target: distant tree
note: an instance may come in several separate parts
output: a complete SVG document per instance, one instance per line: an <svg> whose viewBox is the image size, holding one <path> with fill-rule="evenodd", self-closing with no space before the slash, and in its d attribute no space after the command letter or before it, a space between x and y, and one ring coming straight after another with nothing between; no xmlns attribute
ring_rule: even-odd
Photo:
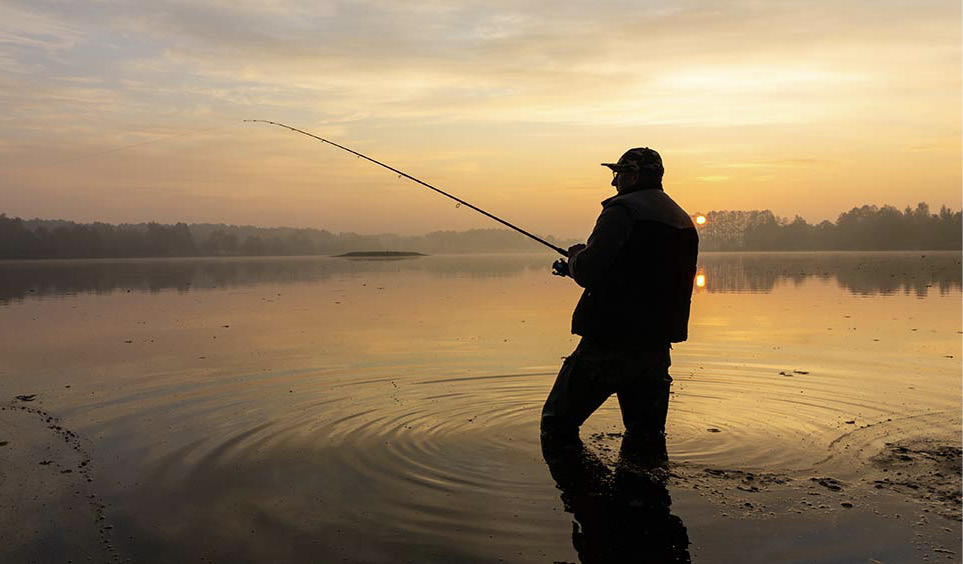
<svg viewBox="0 0 963 564"><path fill-rule="evenodd" d="M22 258L34 245L34 238L31 232L24 228L21 218L9 218L4 214L0 214L0 257L7 258Z"/></svg>
<svg viewBox="0 0 963 564"><path fill-rule="evenodd" d="M401 236L392 234L364 235L353 233L333 233L323 230L203 224L162 225L157 223L112 225L104 223L81 224L64 220L23 220L0 213L0 258L64 258L193 256L199 254L218 256L247 255L294 255L333 254L361 250L406 250L434 253L501 252L529 252L545 250L543 246L514 232L502 229L476 229L462 232L438 231L421 236ZM825 221L813 226L797 215L791 220L777 216L771 210L724 210L707 212L707 223L700 228L700 249L729 251L962 249L963 213L944 207L935 215L924 201L901 211L893 206L864 205L840 214L836 222ZM575 242L544 237L563 248Z"/></svg>
<svg viewBox="0 0 963 564"><path fill-rule="evenodd" d="M700 231L702 250L865 250L954 249L961 249L961 213L952 211L943 206L938 214L932 214L928 205L921 201L915 208L907 207L902 212L893 206L864 205L840 214L835 224L825 220L814 227L798 216L791 221L775 216L770 210L754 211L717 211L706 213L707 223Z"/></svg>
<svg viewBox="0 0 963 564"><path fill-rule="evenodd" d="M222 229L217 229L211 233L207 240L202 244L201 249L204 254L220 256L225 255L234 255L238 253L239 247L237 236L233 233L229 234Z"/></svg>

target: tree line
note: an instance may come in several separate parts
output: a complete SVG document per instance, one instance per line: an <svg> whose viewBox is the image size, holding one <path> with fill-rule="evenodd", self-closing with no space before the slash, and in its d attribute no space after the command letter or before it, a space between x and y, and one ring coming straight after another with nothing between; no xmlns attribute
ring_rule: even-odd
<svg viewBox="0 0 963 564"><path fill-rule="evenodd" d="M53 258L112 258L135 257L330 255L353 251L403 250L433 254L495 252L534 252L546 249L535 242L505 229L479 229L464 231L438 231L419 236L388 234L365 235L353 233L334 233L320 229L270 228L216 224L110 224L98 222L86 224L69 221L12 218L0 213L0 259ZM791 220L777 216L770 211L713 211L706 214L706 223L700 227L700 249L708 251L863 250L962 249L963 227L960 213L943 206L938 213L931 213L927 204L921 202L914 208L899 209L886 205L881 207L865 205L840 214L836 222L826 221L813 225L798 216ZM546 236L547 241L564 248L575 242Z"/></svg>
<svg viewBox="0 0 963 564"><path fill-rule="evenodd" d="M0 214L0 259L65 258L185 257L194 256L273 256L330 255L354 251L383 251L392 250L415 251L431 254L497 252L536 252L545 248L540 245L511 231L499 229L479 229L464 231L438 231L419 236L405 236L394 234L365 235L353 233L332 233L326 230L289 228L266 228L217 224L185 224L165 225L156 223L115 225L99 222L85 224L62 220L22 219ZM547 240L559 246L567 246L576 242L545 236Z"/></svg>
<svg viewBox="0 0 963 564"><path fill-rule="evenodd" d="M963 223L960 210L955 212L944 206L935 215L924 201L914 208L908 207L901 211L893 206L864 205L840 214L836 222L824 221L814 225L797 215L791 220L777 216L770 211L715 211L705 214L706 222L700 229L700 249L722 251L881 250L954 250L963 248Z"/></svg>

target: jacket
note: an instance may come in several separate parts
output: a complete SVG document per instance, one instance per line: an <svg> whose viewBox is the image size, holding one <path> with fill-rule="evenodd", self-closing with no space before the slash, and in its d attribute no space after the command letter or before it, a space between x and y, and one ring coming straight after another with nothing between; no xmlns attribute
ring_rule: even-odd
<svg viewBox="0 0 963 564"><path fill-rule="evenodd" d="M698 249L698 235L689 215L660 189L653 188L617 195L602 202L603 209L584 249L569 258L569 270L574 280L585 289L573 313L572 332L592 340L647 346L660 346L686 340Z"/></svg>

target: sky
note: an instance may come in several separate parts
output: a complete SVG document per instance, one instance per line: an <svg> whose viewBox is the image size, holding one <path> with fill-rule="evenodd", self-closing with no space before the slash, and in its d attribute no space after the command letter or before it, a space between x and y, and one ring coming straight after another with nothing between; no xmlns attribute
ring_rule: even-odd
<svg viewBox="0 0 963 564"><path fill-rule="evenodd" d="M201 222L323 228L337 232L421 234L432 230L498 227L496 223L415 184L320 142L269 125L244 123L244 119L276 120L324 136L432 183L531 231L565 237L585 236L595 221L601 200L613 194L610 172L598 163L615 161L629 147L646 146L659 150L665 163L664 189L689 212L763 209L816 223L862 204L961 208L961 137L963 133L963 39L960 1L831 0L583 1L502 0L340 1L308 0L94 0L83 2L0 0L0 211L12 216L112 222Z"/></svg>

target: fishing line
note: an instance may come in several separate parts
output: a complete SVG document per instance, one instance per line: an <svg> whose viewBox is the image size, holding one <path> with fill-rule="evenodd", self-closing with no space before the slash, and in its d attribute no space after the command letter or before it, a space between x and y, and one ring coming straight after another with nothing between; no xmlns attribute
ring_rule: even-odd
<svg viewBox="0 0 963 564"><path fill-rule="evenodd" d="M398 174L400 178L406 178L457 202L456 207L464 205L550 248L563 256L568 257L567 251L548 242L498 217L468 202L431 185L402 171L374 159L354 150L306 131L273 121L255 119L242 121L247 122L253 122L269 124L287 129L307 136L341 149Z"/></svg>

